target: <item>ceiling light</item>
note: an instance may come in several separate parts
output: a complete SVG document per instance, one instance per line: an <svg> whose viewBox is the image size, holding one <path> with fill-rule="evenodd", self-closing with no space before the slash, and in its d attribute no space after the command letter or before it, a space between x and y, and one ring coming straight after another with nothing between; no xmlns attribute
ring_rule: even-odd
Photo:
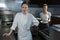
<svg viewBox="0 0 60 40"><path fill-rule="evenodd" d="M4 3L0 3L0 8L6 8L6 4Z"/></svg>

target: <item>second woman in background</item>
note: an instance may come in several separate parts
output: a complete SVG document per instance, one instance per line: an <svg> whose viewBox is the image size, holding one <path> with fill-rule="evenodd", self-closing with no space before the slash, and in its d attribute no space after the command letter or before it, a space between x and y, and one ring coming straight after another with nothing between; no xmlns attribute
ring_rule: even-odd
<svg viewBox="0 0 60 40"><path fill-rule="evenodd" d="M52 13L48 12L48 6L49 5L45 4L43 5L43 9L41 13L40 12L40 17L41 19L39 29L40 27L40 29L45 31L45 29L48 33L49 31L49 23L51 19L51 14Z"/></svg>

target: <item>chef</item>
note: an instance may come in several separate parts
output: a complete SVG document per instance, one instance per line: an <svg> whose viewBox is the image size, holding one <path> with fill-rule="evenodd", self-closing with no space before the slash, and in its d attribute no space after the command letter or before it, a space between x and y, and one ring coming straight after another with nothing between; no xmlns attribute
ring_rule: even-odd
<svg viewBox="0 0 60 40"><path fill-rule="evenodd" d="M21 5L21 10L22 12L21 13L17 13L15 17L12 25L10 29L11 29L9 33L5 33L2 35L7 37L10 36L13 31L13 29L14 31L17 26L18 28L18 40L32 40L32 36L30 30L30 28L32 24L38 26L39 22L38 21L32 14L28 13L28 3L27 2L23 2Z"/></svg>
<svg viewBox="0 0 60 40"><path fill-rule="evenodd" d="M51 14L48 10L48 5L46 4L44 4L42 10L41 14L40 12L40 17L41 19L39 28L42 29L40 30L46 29L47 32L49 32L49 23L51 20Z"/></svg>

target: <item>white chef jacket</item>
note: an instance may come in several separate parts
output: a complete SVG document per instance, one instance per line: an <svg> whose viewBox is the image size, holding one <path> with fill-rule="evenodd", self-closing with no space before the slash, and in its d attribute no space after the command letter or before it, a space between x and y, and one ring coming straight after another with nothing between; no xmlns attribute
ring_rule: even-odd
<svg viewBox="0 0 60 40"><path fill-rule="evenodd" d="M42 11L40 14L41 19L41 23L46 23L50 22L51 18L51 13L49 12L48 11L45 15Z"/></svg>
<svg viewBox="0 0 60 40"><path fill-rule="evenodd" d="M14 19L13 24L11 28L13 30L15 30L16 27L18 27L18 40L32 40L32 36L30 30L30 26L31 28L32 23L37 26L38 26L39 22L38 21L32 14L28 13L25 15L22 13L17 13Z"/></svg>

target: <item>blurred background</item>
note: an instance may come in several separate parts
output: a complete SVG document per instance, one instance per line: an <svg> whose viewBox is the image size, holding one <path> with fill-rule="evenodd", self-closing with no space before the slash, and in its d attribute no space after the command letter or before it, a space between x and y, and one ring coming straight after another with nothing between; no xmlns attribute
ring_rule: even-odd
<svg viewBox="0 0 60 40"><path fill-rule="evenodd" d="M39 28L38 27L40 26L36 27L32 28L31 26L31 31L33 38L33 40L60 40L60 0L0 0L0 40L18 40L17 37L18 39L17 34L17 28L16 31L14 31L12 35L10 35L12 36L8 38L2 37L2 35L4 32L8 32L10 27L11 27L13 20L16 14L16 13L21 12L21 4L23 1L27 1L29 5L29 10L27 10L37 18L38 18L40 17L39 13L40 14L42 10L42 6L43 4L47 4L48 6L48 11L51 12L52 16L51 17L51 22L48 24L50 24L49 31L50 29L49 33L44 30L44 31L39 30ZM39 21L40 21L40 20L39 19Z"/></svg>

